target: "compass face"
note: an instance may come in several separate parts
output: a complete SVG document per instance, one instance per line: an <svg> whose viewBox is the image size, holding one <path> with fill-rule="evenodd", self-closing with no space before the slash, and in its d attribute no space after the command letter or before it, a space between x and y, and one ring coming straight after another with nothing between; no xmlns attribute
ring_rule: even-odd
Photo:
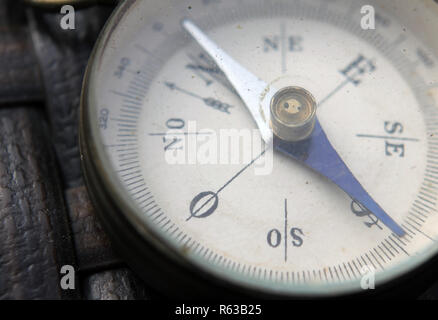
<svg viewBox="0 0 438 320"><path fill-rule="evenodd" d="M428 1L412 1L367 1L327 1L196 0L192 1L126 1L113 16L94 54L84 94L82 143L88 172L90 189L105 189L116 209L146 241L158 247L161 255L173 254L174 262L189 265L192 270L238 287L276 294L338 294L362 289L365 275L375 277L376 286L403 274L425 262L437 252L438 222L436 207L438 184L437 124L438 116L438 44L432 30L438 30L438 4ZM389 228L349 192L348 187L340 188L326 172L337 168L313 170L302 161L294 159L263 142L256 123L226 70L182 26L183 19L189 19L238 64L267 83L269 88L299 87L314 98L317 106L316 116L332 147L366 192L403 231L403 236ZM292 94L280 98L280 114L293 122L310 115L302 94ZM363 24L368 13L375 21L375 26Z"/></svg>

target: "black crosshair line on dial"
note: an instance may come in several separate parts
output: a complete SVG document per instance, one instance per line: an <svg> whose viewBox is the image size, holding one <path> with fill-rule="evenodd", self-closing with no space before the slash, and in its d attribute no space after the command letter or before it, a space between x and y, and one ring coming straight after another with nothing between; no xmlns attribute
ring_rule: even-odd
<svg viewBox="0 0 438 320"><path fill-rule="evenodd" d="M211 215L217 209L219 202L218 194L222 191L251 166L266 153L267 149L265 149L262 153L255 158L248 164L238 172L220 188L216 192L208 191L199 193L198 195L194 197L190 204L190 216L185 220L188 221L194 218L205 218ZM198 213L213 201L213 203L206 211L198 215ZM196 205L198 205L203 199L206 199L204 203L200 207L195 210Z"/></svg>

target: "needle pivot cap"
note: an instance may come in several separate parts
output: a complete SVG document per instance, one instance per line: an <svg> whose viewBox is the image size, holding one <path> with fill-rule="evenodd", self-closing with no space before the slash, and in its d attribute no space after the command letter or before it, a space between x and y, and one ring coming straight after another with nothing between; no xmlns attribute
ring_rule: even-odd
<svg viewBox="0 0 438 320"><path fill-rule="evenodd" d="M316 101L312 94L303 88L291 86L279 90L272 98L270 107L271 119L271 128L276 136L283 140L291 142L296 142L304 140L310 136L315 126L316 116Z"/></svg>

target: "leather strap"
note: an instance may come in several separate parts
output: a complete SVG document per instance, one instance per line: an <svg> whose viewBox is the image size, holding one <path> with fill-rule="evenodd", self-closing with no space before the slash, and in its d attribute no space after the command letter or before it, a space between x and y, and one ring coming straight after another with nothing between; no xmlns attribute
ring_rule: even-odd
<svg viewBox="0 0 438 320"><path fill-rule="evenodd" d="M111 270L116 266L123 265L122 261L114 254L109 240L96 216L83 182L80 161L78 137L79 106L83 75L91 52L100 30L111 12L111 8L94 7L76 12L76 30L62 30L59 25L60 18L58 14L54 13L35 10L30 10L28 15L30 23L32 38L40 66L45 90L47 112L51 125L52 135L56 153L61 169L64 185L65 197L72 229L78 265L79 269L82 274L82 288L84 297L105 299L113 297L126 298L145 298L146 287L127 269ZM100 282L106 279L110 279L109 283L105 285ZM114 296L115 288L118 293Z"/></svg>
<svg viewBox="0 0 438 320"><path fill-rule="evenodd" d="M108 238L96 216L85 186L75 188L71 188L66 191L66 200L69 213L78 262L81 271L104 270L120 264L120 260L116 257L111 249L111 245Z"/></svg>
<svg viewBox="0 0 438 320"><path fill-rule="evenodd" d="M110 11L97 8L91 8L76 12L76 30L63 30L59 24L59 14L30 9L28 14L33 42L38 59L44 84L46 101L46 109L51 127L52 138L61 170L68 210L75 238L75 242L80 271L87 271L104 266L109 267L115 263L122 263L115 256L112 251L107 237L96 218L83 184L80 162L78 131L79 107L83 75L92 49L98 34Z"/></svg>
<svg viewBox="0 0 438 320"><path fill-rule="evenodd" d="M43 98L43 89L41 84L39 72L27 29L25 16L17 1L1 1L0 6L0 105L10 104L13 103L18 104L33 101L41 101Z"/></svg>
<svg viewBox="0 0 438 320"><path fill-rule="evenodd" d="M110 12L96 7L76 12L76 30L63 30L60 26L60 14L34 10L30 10L28 15L33 43L41 70L45 91L46 109L52 129L53 139L55 149L60 165L65 188L77 187L83 185L78 142L78 115L83 75L92 49L99 32Z"/></svg>
<svg viewBox="0 0 438 320"><path fill-rule="evenodd" d="M88 289L85 293L85 298L91 300L123 300L146 299L150 297L150 293L145 288L141 281L133 272L125 268L106 271L94 274L86 279L83 287Z"/></svg>
<svg viewBox="0 0 438 320"><path fill-rule="evenodd" d="M2 0L0 4L0 299L58 299L86 297L99 299L114 298L146 298L146 289L130 270L121 266L121 261L113 254L108 240L95 216L81 177L77 133L79 100L83 73L92 47L99 31L109 12L100 10L96 8L77 13L76 24L79 28L73 32L63 31L59 28L59 14L46 14L29 8L27 18L31 23L32 39L30 39L24 8L15 0ZM64 290L60 288L61 268L64 264L75 266L77 283L76 290ZM45 116L41 107L45 101L47 106ZM113 269L115 265L119 265L119 269ZM60 179L58 168L62 174Z"/></svg>
<svg viewBox="0 0 438 320"><path fill-rule="evenodd" d="M60 270L63 265L75 265L72 242L63 203L62 195L57 175L55 159L51 151L47 128L40 111L30 107L0 108L0 299L47 299L78 298L78 292L69 290L65 291L60 288Z"/></svg>

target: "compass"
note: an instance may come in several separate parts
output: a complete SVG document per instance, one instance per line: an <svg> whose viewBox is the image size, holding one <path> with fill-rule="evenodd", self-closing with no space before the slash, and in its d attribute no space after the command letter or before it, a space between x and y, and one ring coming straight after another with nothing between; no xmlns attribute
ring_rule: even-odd
<svg viewBox="0 0 438 320"><path fill-rule="evenodd" d="M433 1L349 1L247 0L139 1L129 0L120 4L105 27L91 58L84 85L80 126L83 167L89 191L102 221L114 243L126 260L148 283L169 293L184 296L244 295L278 297L343 295L385 286L427 264L437 254L438 139L436 135L438 115L438 40L438 4Z"/></svg>

